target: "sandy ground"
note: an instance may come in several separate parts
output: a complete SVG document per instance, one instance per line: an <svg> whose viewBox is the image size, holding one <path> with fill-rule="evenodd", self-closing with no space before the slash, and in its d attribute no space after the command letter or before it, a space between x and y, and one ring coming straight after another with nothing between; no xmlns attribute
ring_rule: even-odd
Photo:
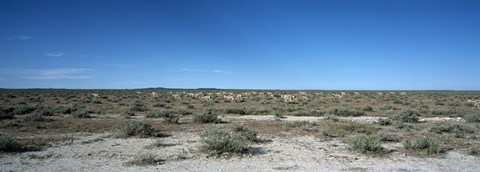
<svg viewBox="0 0 480 172"><path fill-rule="evenodd" d="M0 157L0 171L480 171L480 158L466 154L464 150L458 150L448 151L444 157L420 157L394 152L381 157L369 156L358 153L349 149L347 145L340 140L336 139L326 141L312 136L296 136L289 134L278 136L260 135L259 138L270 141L254 145L255 154L250 156L225 158L210 157L198 151L199 139L198 132L171 132L172 136L163 138L130 138L126 139L116 138L110 133L95 134L87 133L75 133L64 135L74 139L51 144L52 146L42 151L13 154L5 154ZM162 164L150 166L131 166L127 162L133 160L138 155L150 152L165 160ZM224 120L235 120L241 118L259 120L274 120L273 116L225 116ZM288 117L283 120L322 120L317 117ZM170 146L149 148L148 147L159 139ZM401 147L400 143L383 144L387 149L394 150ZM374 121L373 117L362 117L364 122ZM443 119L447 120L457 120L455 119Z"/></svg>

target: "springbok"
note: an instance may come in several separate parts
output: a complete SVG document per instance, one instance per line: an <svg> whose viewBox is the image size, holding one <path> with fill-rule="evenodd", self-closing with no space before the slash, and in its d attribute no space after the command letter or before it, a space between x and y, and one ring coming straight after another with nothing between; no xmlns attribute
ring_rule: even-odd
<svg viewBox="0 0 480 172"><path fill-rule="evenodd" d="M468 102L474 103L474 104L473 108L478 107L480 110L480 99L469 99Z"/></svg>
<svg viewBox="0 0 480 172"><path fill-rule="evenodd" d="M284 102L291 102L296 100L296 96L295 95L291 95L287 94L288 95L282 95L281 98L283 98Z"/></svg>
<svg viewBox="0 0 480 172"><path fill-rule="evenodd" d="M180 95L178 94L173 94L172 97L173 95L174 99L180 99Z"/></svg>
<svg viewBox="0 0 480 172"><path fill-rule="evenodd" d="M236 99L232 96L229 96L225 95L224 97L225 101L233 101Z"/></svg>
<svg viewBox="0 0 480 172"><path fill-rule="evenodd" d="M149 94L153 97L156 97L158 94L156 92L152 92Z"/></svg>
<svg viewBox="0 0 480 172"><path fill-rule="evenodd" d="M235 100L242 101L243 99L242 95L240 94L239 94L235 96Z"/></svg>
<svg viewBox="0 0 480 172"><path fill-rule="evenodd" d="M92 96L96 98L100 97L99 96L99 94L97 93L92 93Z"/></svg>
<svg viewBox="0 0 480 172"><path fill-rule="evenodd" d="M332 98L342 98L343 96L344 95L338 94L332 94Z"/></svg>
<svg viewBox="0 0 480 172"><path fill-rule="evenodd" d="M306 101L308 101L310 99L306 96L300 96L300 98Z"/></svg>
<svg viewBox="0 0 480 172"><path fill-rule="evenodd" d="M202 97L201 98L201 99L207 101L211 101L212 100L211 96L204 96Z"/></svg>

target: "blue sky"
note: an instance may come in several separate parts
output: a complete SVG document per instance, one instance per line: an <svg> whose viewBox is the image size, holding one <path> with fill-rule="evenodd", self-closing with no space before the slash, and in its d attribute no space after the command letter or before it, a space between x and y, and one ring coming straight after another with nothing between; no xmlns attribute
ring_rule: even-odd
<svg viewBox="0 0 480 172"><path fill-rule="evenodd" d="M249 0L189 1L185 0L157 1L89 0L41 0L1 0L0 5L0 88L131 88L154 87L196 88L203 87L251 89L417 89L480 90L480 9L480 1L444 0L342 0L314 1L292 0Z"/></svg>

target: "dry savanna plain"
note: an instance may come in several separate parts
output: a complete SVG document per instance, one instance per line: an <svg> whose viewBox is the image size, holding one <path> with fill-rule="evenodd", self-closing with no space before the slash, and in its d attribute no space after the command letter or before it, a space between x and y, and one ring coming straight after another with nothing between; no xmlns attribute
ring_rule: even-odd
<svg viewBox="0 0 480 172"><path fill-rule="evenodd" d="M480 99L480 92L472 91L339 91L309 90L305 91L269 90L58 90L18 90L2 89L0 93L0 171L480 171L480 109L474 100Z"/></svg>

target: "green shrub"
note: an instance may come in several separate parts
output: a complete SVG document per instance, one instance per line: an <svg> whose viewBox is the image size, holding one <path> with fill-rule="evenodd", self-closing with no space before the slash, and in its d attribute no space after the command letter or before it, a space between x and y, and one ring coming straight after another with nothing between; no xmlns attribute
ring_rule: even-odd
<svg viewBox="0 0 480 172"><path fill-rule="evenodd" d="M233 114L246 115L247 113L245 110L245 108L237 108L231 109L233 108L226 108L228 109L224 109L224 113L229 114Z"/></svg>
<svg viewBox="0 0 480 172"><path fill-rule="evenodd" d="M274 114L275 119L279 120L285 118L287 118L280 112L276 111Z"/></svg>
<svg viewBox="0 0 480 172"><path fill-rule="evenodd" d="M358 135L347 139L347 143L354 149L359 150L364 152L379 153L383 152L383 148L381 144L381 142L379 138L374 136L360 135Z"/></svg>
<svg viewBox="0 0 480 172"><path fill-rule="evenodd" d="M177 115L175 111L169 111L163 110L165 111L153 112L148 112L146 115L147 118L162 118L168 123L178 123L179 119L180 119L179 115Z"/></svg>
<svg viewBox="0 0 480 172"><path fill-rule="evenodd" d="M130 106L129 110L135 112L142 112L147 110L146 106L143 104L139 102L135 102Z"/></svg>
<svg viewBox="0 0 480 172"><path fill-rule="evenodd" d="M208 111L198 114L197 114L193 116L193 121L197 123L220 123L222 122L221 119L219 119L216 113L212 110L208 110Z"/></svg>
<svg viewBox="0 0 480 172"><path fill-rule="evenodd" d="M430 130L431 132L435 132L440 134L445 132L448 133L452 133L454 132L458 134L469 133L474 133L475 129L470 126L463 125L457 124L439 124L441 125L436 125L431 128Z"/></svg>
<svg viewBox="0 0 480 172"><path fill-rule="evenodd" d="M31 113L26 116L25 119L26 122L39 122L47 120L43 117L43 115L37 112L33 112L35 113Z"/></svg>
<svg viewBox="0 0 480 172"><path fill-rule="evenodd" d="M463 113L458 111L454 109L442 110L434 109L436 110L430 110L429 113L430 115L435 116L463 116Z"/></svg>
<svg viewBox="0 0 480 172"><path fill-rule="evenodd" d="M385 133L381 132L383 133L380 133L376 136L381 140L379 141L386 142L399 142L401 140L399 136L394 134Z"/></svg>
<svg viewBox="0 0 480 172"><path fill-rule="evenodd" d="M473 147L469 149L468 152L469 155L480 155L480 147Z"/></svg>
<svg viewBox="0 0 480 172"><path fill-rule="evenodd" d="M440 151L440 143L436 140L426 137L418 137L418 138L407 140L406 139L403 143L404 148L408 150L421 151L423 151L427 153L428 154L432 154L439 153Z"/></svg>
<svg viewBox="0 0 480 172"><path fill-rule="evenodd" d="M371 134L375 132L376 132L376 128L371 125L367 124L355 123L351 122L353 123L350 123L342 125L339 126L340 129L350 132L355 132L360 133Z"/></svg>
<svg viewBox="0 0 480 172"><path fill-rule="evenodd" d="M336 122L340 121L339 120L336 116L328 113L324 115L324 119L329 120Z"/></svg>
<svg viewBox="0 0 480 172"><path fill-rule="evenodd" d="M80 118L90 118L91 116L89 115L89 111L85 110L77 110L71 114L75 117Z"/></svg>
<svg viewBox="0 0 480 172"><path fill-rule="evenodd" d="M332 108L327 111L327 113L340 116L361 116L365 115L365 112L357 110L354 110L346 108Z"/></svg>
<svg viewBox="0 0 480 172"><path fill-rule="evenodd" d="M475 104L472 102L467 102L463 104L466 106L469 107L474 107Z"/></svg>
<svg viewBox="0 0 480 172"><path fill-rule="evenodd" d="M337 134L336 134L331 130L327 128L326 129L322 129L322 131L321 129L322 135L329 137L337 137Z"/></svg>
<svg viewBox="0 0 480 172"><path fill-rule="evenodd" d="M143 122L137 121L130 121L125 124L121 130L120 137L125 137L123 138L134 136L138 136L143 138L153 136L155 136L155 130L150 126L152 125Z"/></svg>
<svg viewBox="0 0 480 172"><path fill-rule="evenodd" d="M251 152L250 145L251 144L249 140L245 134L241 132L237 132L225 130L215 129L208 129L201 134L201 143L200 150L205 153L222 154L226 153L239 154L243 154Z"/></svg>
<svg viewBox="0 0 480 172"><path fill-rule="evenodd" d="M22 147L17 141L14 137L4 135L0 135L0 151L5 152L18 152L22 150Z"/></svg>
<svg viewBox="0 0 480 172"><path fill-rule="evenodd" d="M13 112L16 115L22 115L31 113L37 109L35 106L23 106L19 105L21 106L17 106L13 107L15 108Z"/></svg>
<svg viewBox="0 0 480 172"><path fill-rule="evenodd" d="M239 133L244 136L245 136L248 141L253 142L257 142L259 141L257 137L258 132L252 129L248 128L247 127L238 125L233 128L233 132Z"/></svg>
<svg viewBox="0 0 480 172"><path fill-rule="evenodd" d="M399 109L392 105L388 104L385 105L379 108L381 110L399 110Z"/></svg>
<svg viewBox="0 0 480 172"><path fill-rule="evenodd" d="M363 111L368 111L369 112L373 111L373 107L368 105L363 107L362 108Z"/></svg>
<svg viewBox="0 0 480 172"><path fill-rule="evenodd" d="M13 112L15 109L16 108L10 107L0 106L0 119L13 119L15 115Z"/></svg>
<svg viewBox="0 0 480 172"><path fill-rule="evenodd" d="M391 119L389 118L379 118L377 122L377 124L385 126L390 125L394 124L393 123Z"/></svg>
<svg viewBox="0 0 480 172"><path fill-rule="evenodd" d="M411 123L417 123L419 122L419 118L420 114L418 111L412 110L403 110L396 115L392 117L393 120L402 122Z"/></svg>
<svg viewBox="0 0 480 172"><path fill-rule="evenodd" d="M476 112L476 113L469 114L464 117L467 122L480 122L480 113Z"/></svg>
<svg viewBox="0 0 480 172"><path fill-rule="evenodd" d="M286 126L289 128L299 128L303 130L313 130L313 128L315 124L316 123L314 123L307 121L291 121L293 122L288 122Z"/></svg>
<svg viewBox="0 0 480 172"><path fill-rule="evenodd" d="M156 103L152 106L155 107L164 107L168 104L162 103Z"/></svg>

